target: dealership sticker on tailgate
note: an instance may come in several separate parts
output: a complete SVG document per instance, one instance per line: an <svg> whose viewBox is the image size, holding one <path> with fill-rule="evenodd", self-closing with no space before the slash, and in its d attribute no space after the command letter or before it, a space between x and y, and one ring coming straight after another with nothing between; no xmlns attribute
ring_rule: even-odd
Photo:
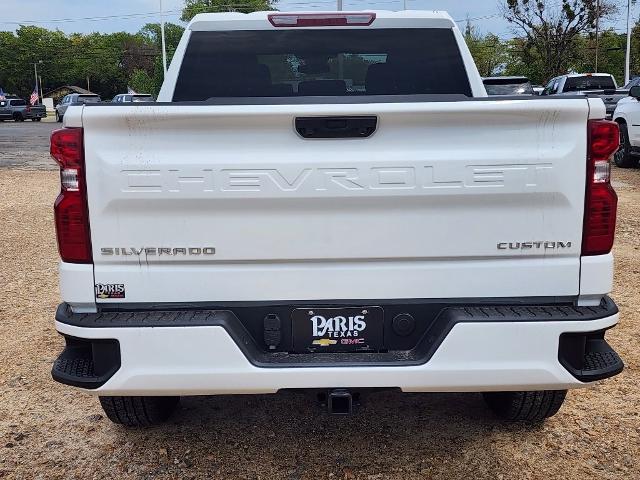
<svg viewBox="0 0 640 480"><path fill-rule="evenodd" d="M95 290L96 298L101 299L118 298L120 299L125 298L125 284L95 284Z"/></svg>
<svg viewBox="0 0 640 480"><path fill-rule="evenodd" d="M383 330L383 309L379 307L333 308L315 308L311 307L296 309L292 312L292 325L294 350L301 353L378 351L382 348Z"/></svg>

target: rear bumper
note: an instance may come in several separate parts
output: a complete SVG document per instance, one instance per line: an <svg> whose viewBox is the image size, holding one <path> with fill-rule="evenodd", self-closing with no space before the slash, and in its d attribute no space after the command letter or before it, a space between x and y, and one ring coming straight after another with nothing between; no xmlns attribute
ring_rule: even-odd
<svg viewBox="0 0 640 480"><path fill-rule="evenodd" d="M617 307L608 299L599 307L571 307L576 314L567 316L567 307L531 307L532 315L526 319L496 315L511 308L516 313L527 306L483 308L484 318L474 316L474 307L453 306L444 310L449 317L444 329L439 330L435 321L419 344L410 352L394 352L390 354L290 354L286 352L267 353L256 345L255 336L240 334L234 326L234 314L224 310L192 311L129 311L79 315L70 313L63 305L57 314L56 329L67 338L67 347L54 366L53 377L60 382L81 387L102 395L178 395L260 393L273 393L283 389L396 387L408 392L532 390L575 388L619 373L624 365L604 340L604 332L618 322ZM451 314L460 309L471 312L467 317ZM441 338L433 340L433 332L439 333ZM420 350L424 344L430 345L431 349ZM423 354L412 356L417 350Z"/></svg>

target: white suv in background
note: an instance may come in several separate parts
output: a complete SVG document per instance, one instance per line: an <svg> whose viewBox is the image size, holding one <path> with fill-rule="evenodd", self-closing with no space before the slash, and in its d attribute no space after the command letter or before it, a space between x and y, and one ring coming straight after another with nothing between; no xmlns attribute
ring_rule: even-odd
<svg viewBox="0 0 640 480"><path fill-rule="evenodd" d="M614 156L614 161L617 166L623 168L637 167L639 165L640 141L640 86L632 86L629 91L629 95L618 102L613 118L620 126L620 147Z"/></svg>

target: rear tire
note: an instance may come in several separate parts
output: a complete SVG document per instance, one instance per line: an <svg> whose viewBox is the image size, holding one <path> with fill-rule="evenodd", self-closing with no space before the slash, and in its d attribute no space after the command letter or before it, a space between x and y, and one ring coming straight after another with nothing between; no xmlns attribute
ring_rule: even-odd
<svg viewBox="0 0 640 480"><path fill-rule="evenodd" d="M23 116L19 113L14 113L13 118L14 121L17 122L24 122L24 120Z"/></svg>
<svg viewBox="0 0 640 480"><path fill-rule="evenodd" d="M500 418L508 422L525 422L538 423L556 414L562 405L565 399L567 390L547 390L545 391L496 392L487 392L483 393L484 400L492 411Z"/></svg>
<svg viewBox="0 0 640 480"><path fill-rule="evenodd" d="M176 409L179 402L179 397L147 397L125 396L100 396L99 401L106 415L112 422L130 427L147 427L160 424L166 421Z"/></svg>
<svg viewBox="0 0 640 480"><path fill-rule="evenodd" d="M32 121L35 122L40 122L41 120L41 118L32 118Z"/></svg>
<svg viewBox="0 0 640 480"><path fill-rule="evenodd" d="M638 161L631 155L629 138L627 125L623 122L619 123L620 133L620 146L618 150L614 155L614 162L617 167L622 168L630 168L634 166Z"/></svg>
<svg viewBox="0 0 640 480"><path fill-rule="evenodd" d="M56 119L56 122L61 123L62 123L63 119L63 116L59 115L60 114L56 111L55 115Z"/></svg>

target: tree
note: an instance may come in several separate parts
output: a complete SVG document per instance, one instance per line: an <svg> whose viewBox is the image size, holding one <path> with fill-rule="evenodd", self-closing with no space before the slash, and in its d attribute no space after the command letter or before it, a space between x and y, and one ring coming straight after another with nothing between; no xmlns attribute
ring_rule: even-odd
<svg viewBox="0 0 640 480"><path fill-rule="evenodd" d="M107 34L94 33L86 35L80 34L67 35L57 30L53 31L35 26L21 26L14 32L0 32L0 52L11 52L7 55L0 55L0 86L5 92L28 98L34 87L34 63L38 62L38 72L42 79L44 93L64 85L75 85L86 88L88 77L91 90L106 99L112 98L115 94L124 92L133 79L140 90L152 89L143 93L156 94L163 79L159 42L151 33L153 27L146 28L138 34L122 32ZM183 27L168 24L170 54L174 51Z"/></svg>
<svg viewBox="0 0 640 480"><path fill-rule="evenodd" d="M640 21L634 25L632 29L631 48L631 65L630 72L632 78L636 76L640 75Z"/></svg>
<svg viewBox="0 0 640 480"><path fill-rule="evenodd" d="M0 36L0 52L6 52L0 56L0 86L7 92L28 98L35 86L34 71L34 63L43 60L42 64L38 64L39 75L43 77L46 89L46 85L57 82L64 75L64 71L56 57L56 53L69 47L69 40L62 32L49 30L34 26L21 26L14 32L3 32Z"/></svg>
<svg viewBox="0 0 640 480"><path fill-rule="evenodd" d="M159 87L155 79L147 73L147 71L140 69L135 69L129 78L128 87L132 88L136 93L143 93L156 95Z"/></svg>
<svg viewBox="0 0 640 480"><path fill-rule="evenodd" d="M529 78L533 84L545 84L548 79L545 73L540 72L540 66L541 62L539 54L534 47L525 49L525 40L522 38L515 38L506 42L507 53L507 59L504 71L504 75L519 76L525 76Z"/></svg>
<svg viewBox="0 0 640 480"><path fill-rule="evenodd" d="M484 36L479 33L471 23L467 21L464 37L473 57L480 74L485 77L491 76L497 73L504 65L508 61L506 47L497 35L490 33Z"/></svg>
<svg viewBox="0 0 640 480"><path fill-rule="evenodd" d="M139 33L145 40L145 44L153 50L153 54L149 58L151 65L141 69L143 73L138 71L134 79L129 80L131 85L136 91L140 90L155 95L159 92L164 79L164 71L162 61L162 52L161 27L159 23L149 23L142 28ZM184 31L184 27L171 23L165 23L165 38L167 54L167 63L170 63ZM146 78L141 74L146 73Z"/></svg>
<svg viewBox="0 0 640 480"><path fill-rule="evenodd" d="M165 39L167 51L167 59L169 64L182 36L185 29L183 26L171 23L165 23ZM155 46L157 50L157 54L161 55L162 42L161 41L161 27L159 23L147 23L138 33L144 37L148 44L151 44Z"/></svg>
<svg viewBox="0 0 640 480"><path fill-rule="evenodd" d="M273 5L278 0L185 0L185 6L182 12L181 20L187 22L191 20L196 15L200 13L217 12L230 12L232 11L244 13L250 13L256 11L263 11L274 10Z"/></svg>
<svg viewBox="0 0 640 480"><path fill-rule="evenodd" d="M503 8L503 14L506 20L514 26L515 31L523 36L523 57L526 57L527 63L536 62L533 66L540 74L541 80L545 81L552 77L566 72L572 60L578 53L577 39L594 29L597 19L607 17L616 11L615 5L609 0L600 0L598 5L597 0L560 0L556 2L546 2L542 0L506 0L506 4Z"/></svg>
<svg viewBox="0 0 640 480"><path fill-rule="evenodd" d="M600 33L599 46L598 71L609 73L615 76L619 84L624 81L624 73L626 42L626 35L621 33L617 33L611 28ZM576 40L577 50L578 53L571 65L570 69L577 72L595 72L595 44L592 38L586 36L582 36Z"/></svg>

